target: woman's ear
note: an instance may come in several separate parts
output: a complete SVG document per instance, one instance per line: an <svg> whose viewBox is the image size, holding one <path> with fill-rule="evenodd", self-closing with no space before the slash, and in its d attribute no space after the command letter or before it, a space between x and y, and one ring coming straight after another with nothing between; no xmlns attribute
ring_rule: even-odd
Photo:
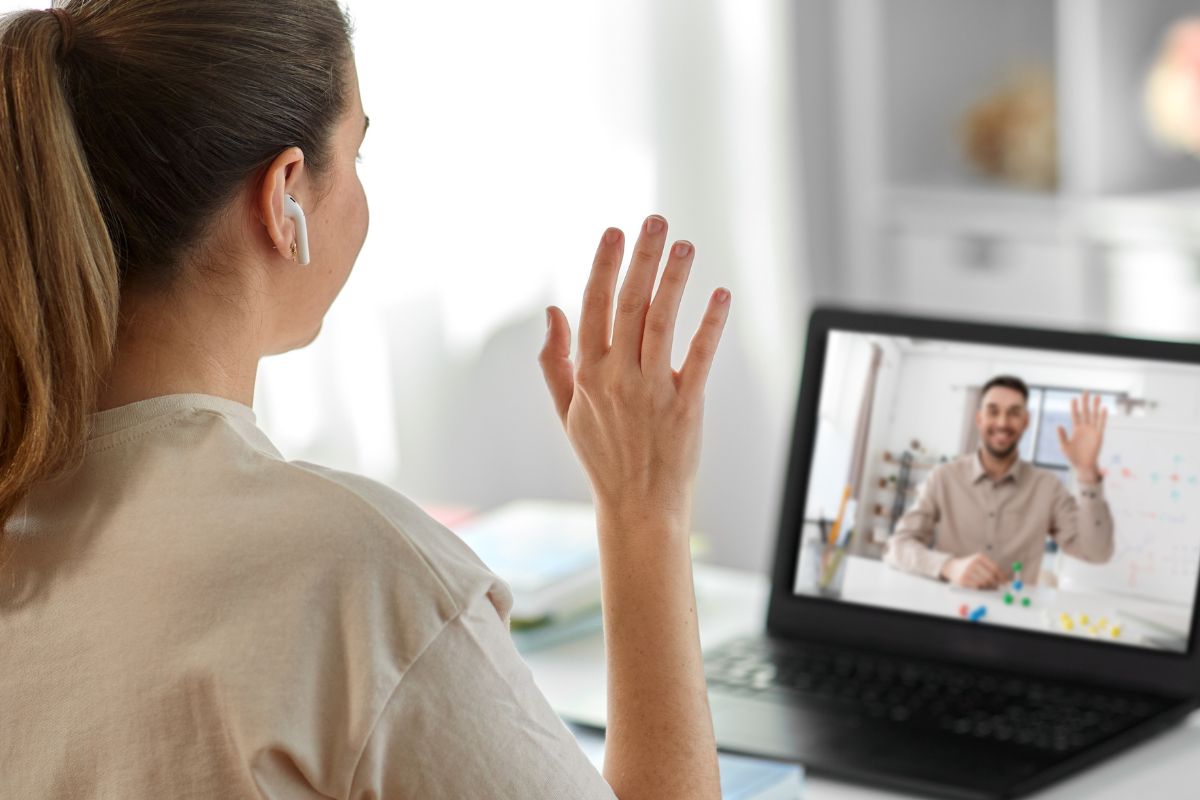
<svg viewBox="0 0 1200 800"><path fill-rule="evenodd" d="M296 239L297 232L293 220L286 215L284 209L284 197L289 194L302 202L305 187L304 156L299 147L288 147L273 159L264 172L257 192L256 212L263 225L273 247L286 259L291 260L291 248Z"/></svg>

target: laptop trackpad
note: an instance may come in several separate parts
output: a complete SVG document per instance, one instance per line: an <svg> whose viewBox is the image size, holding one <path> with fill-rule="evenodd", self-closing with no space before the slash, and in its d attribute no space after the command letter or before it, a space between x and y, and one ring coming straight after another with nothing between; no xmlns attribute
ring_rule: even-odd
<svg viewBox="0 0 1200 800"><path fill-rule="evenodd" d="M1037 763L981 742L867 721L852 712L828 710L819 706L778 704L745 697L711 693L710 698L718 746L729 750L800 762L813 769L844 777L855 777L917 791L950 785L973 788L987 796L1037 771Z"/></svg>
<svg viewBox="0 0 1200 800"><path fill-rule="evenodd" d="M844 752L846 741L853 739L861 724L859 718L808 707L801 708L756 700L752 698L711 693L710 702L718 746L727 749L791 760L813 761L824 760L823 756Z"/></svg>

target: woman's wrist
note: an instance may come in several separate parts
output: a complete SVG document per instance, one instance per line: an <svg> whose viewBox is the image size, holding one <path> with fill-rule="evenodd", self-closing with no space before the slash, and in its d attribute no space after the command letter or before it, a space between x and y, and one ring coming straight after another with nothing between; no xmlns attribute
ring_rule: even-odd
<svg viewBox="0 0 1200 800"><path fill-rule="evenodd" d="M596 500L596 513L598 533L602 549L607 543L615 544L687 541L690 535L691 505L690 498L667 501L663 500L614 501Z"/></svg>

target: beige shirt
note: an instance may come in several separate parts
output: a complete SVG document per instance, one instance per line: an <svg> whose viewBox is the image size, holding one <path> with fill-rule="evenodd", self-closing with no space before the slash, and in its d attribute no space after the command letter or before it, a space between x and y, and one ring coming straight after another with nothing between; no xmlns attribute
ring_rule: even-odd
<svg viewBox="0 0 1200 800"><path fill-rule="evenodd" d="M948 559L980 553L986 555L1012 577L1014 562L1022 562L1022 580L1030 584L1038 580L1047 536L1053 536L1064 553L1091 562L1106 562L1114 551L1113 521L1101 484L1079 486L1078 498L1072 496L1053 473L1019 460L998 480L989 479L977 452L936 467L920 490L914 506L902 516L885 549L884 561L896 568L936 578Z"/></svg>
<svg viewBox="0 0 1200 800"><path fill-rule="evenodd" d="M280 457L245 405L206 395L170 395L95 414L85 463L73 476L39 486L5 528L13 553L0 575L0 795L4 798L537 798L613 798L612 792L539 693L507 630L510 591L462 542L397 493L366 478Z"/></svg>

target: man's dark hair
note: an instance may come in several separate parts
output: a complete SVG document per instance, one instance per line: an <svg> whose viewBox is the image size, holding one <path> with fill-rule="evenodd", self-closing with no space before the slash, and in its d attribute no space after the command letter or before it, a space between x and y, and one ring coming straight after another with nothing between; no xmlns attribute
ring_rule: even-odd
<svg viewBox="0 0 1200 800"><path fill-rule="evenodd" d="M1017 377L1009 375L1000 375L992 378L985 383L980 392L980 402L990 389L997 386L1012 389L1020 393L1027 403L1029 396L1029 391L1028 387L1024 381Z"/></svg>

